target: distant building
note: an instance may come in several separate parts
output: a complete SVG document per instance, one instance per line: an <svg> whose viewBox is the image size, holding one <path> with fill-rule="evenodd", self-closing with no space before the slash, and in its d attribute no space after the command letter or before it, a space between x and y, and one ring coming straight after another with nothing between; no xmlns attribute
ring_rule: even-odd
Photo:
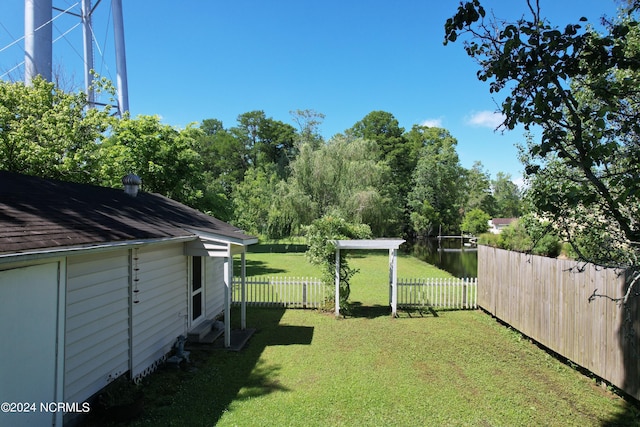
<svg viewBox="0 0 640 427"><path fill-rule="evenodd" d="M495 234L500 234L504 228L508 226L518 218L494 218L488 221L489 228L488 232Z"/></svg>

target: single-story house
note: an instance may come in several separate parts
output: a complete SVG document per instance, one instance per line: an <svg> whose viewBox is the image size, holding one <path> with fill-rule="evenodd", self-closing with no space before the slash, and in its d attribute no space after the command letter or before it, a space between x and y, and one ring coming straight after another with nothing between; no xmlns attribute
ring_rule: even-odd
<svg viewBox="0 0 640 427"><path fill-rule="evenodd" d="M489 232L495 234L500 234L504 228L508 226L518 218L493 218L488 221Z"/></svg>
<svg viewBox="0 0 640 427"><path fill-rule="evenodd" d="M165 360L179 337L224 316L225 345L229 346L231 290L234 254L240 254L244 272L244 253L247 246L257 242L256 238L231 225L160 195L138 191L139 179L134 176L127 177L125 190L58 181L0 171L0 341L3 345L0 369L0 402L36 403L61 402L82 404L116 378L126 374L135 380L147 375ZM63 425L63 411L43 411L39 407L29 413L0 413L0 425Z"/></svg>

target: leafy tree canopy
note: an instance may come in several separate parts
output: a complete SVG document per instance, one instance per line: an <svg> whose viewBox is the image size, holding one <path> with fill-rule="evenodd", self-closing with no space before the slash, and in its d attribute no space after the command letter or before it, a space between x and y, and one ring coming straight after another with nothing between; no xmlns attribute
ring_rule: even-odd
<svg viewBox="0 0 640 427"><path fill-rule="evenodd" d="M99 143L112 121L109 114L109 108L99 109L89 109L85 93L66 93L54 85L37 76L29 87L20 82L12 83L0 80L0 168L9 171L70 181L89 183L99 182L100 177L95 174Z"/></svg>
<svg viewBox="0 0 640 427"><path fill-rule="evenodd" d="M478 208L475 208L465 214L464 218L461 225L461 231L469 233L476 236L483 233L487 232L489 227L487 222L491 219L490 215Z"/></svg>
<svg viewBox="0 0 640 427"><path fill-rule="evenodd" d="M417 165L413 173L414 186L408 196L408 204L412 210L411 219L413 228L418 235L427 235L437 232L441 226L444 233L458 231L461 219L460 211L465 197L463 181L465 173L461 165L455 148L457 142L446 129L434 128L415 125L407 138L419 142L422 147Z"/></svg>
<svg viewBox="0 0 640 427"><path fill-rule="evenodd" d="M445 25L445 44L463 36L467 53L480 65L479 80L488 81L490 92L507 91L500 109L505 117L503 126L511 130L519 123L527 129L540 129L541 135L538 141L531 138L522 156L531 181L531 203L540 215L551 220L571 243L581 259L604 265L637 266L640 255L640 145L640 97L637 89L640 82L640 38L637 18L640 1L629 2L620 16L614 20L603 20L604 31L599 33L585 25L587 17L559 29L544 19L538 1L526 0L528 15L514 22L505 22L488 17L479 0L462 3L456 13ZM607 224L603 227L590 228L597 223ZM640 276L635 275L631 282L639 280Z"/></svg>

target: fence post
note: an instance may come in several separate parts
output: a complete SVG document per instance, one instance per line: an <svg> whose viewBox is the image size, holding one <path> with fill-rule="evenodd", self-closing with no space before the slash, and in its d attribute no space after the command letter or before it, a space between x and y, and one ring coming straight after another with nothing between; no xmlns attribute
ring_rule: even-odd
<svg viewBox="0 0 640 427"><path fill-rule="evenodd" d="M463 279L463 308L468 308L467 305L467 278Z"/></svg>
<svg viewBox="0 0 640 427"><path fill-rule="evenodd" d="M306 277L305 279L303 279L302 298L303 308L306 308L307 306L307 281Z"/></svg>

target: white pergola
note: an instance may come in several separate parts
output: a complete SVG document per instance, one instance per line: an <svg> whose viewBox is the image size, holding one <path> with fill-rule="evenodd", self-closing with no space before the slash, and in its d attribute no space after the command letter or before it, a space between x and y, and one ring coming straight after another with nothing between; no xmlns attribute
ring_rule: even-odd
<svg viewBox="0 0 640 427"><path fill-rule="evenodd" d="M397 311L397 252L400 245L406 241L402 239L374 239L372 240L337 240L333 241L336 248L335 292L335 315L339 317L339 312L340 308L339 303L340 275L339 267L340 265L340 252L342 249L346 250L350 249L371 250L389 250L389 275L390 297L390 303L392 312L392 316L396 317Z"/></svg>

